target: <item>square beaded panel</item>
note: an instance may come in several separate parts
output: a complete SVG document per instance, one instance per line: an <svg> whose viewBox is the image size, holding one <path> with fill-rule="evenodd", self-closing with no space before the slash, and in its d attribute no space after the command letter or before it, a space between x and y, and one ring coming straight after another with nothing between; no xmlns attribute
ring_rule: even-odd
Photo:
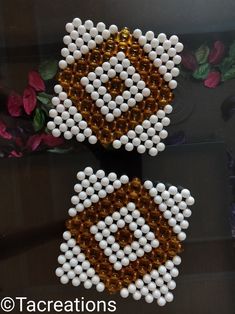
<svg viewBox="0 0 235 314"><path fill-rule="evenodd" d="M128 151L132 151L135 147L139 153L147 152L153 157L160 151L164 150L165 146L162 141L166 138L168 134L165 128L171 122L167 116L172 110L173 90L178 85L175 79L179 73L177 66L181 61L179 54L184 46L178 41L178 37L174 35L167 39L166 35L162 33L155 37L154 32L148 31L144 36L138 28L131 33L126 27L119 31L116 25L112 25L108 28L101 22L94 26L93 21L87 20L83 25L79 18L75 18L72 23L66 23L67 34L63 39L65 46L60 52L65 59L59 61L58 85L55 86L55 93L58 95L51 100L55 108L50 110L50 116L53 120L48 123L48 127L56 138L62 134L67 139L71 139L74 135L79 143L88 138L89 143L94 144L98 141L105 147L111 145L117 150L123 146Z"/></svg>
<svg viewBox="0 0 235 314"><path fill-rule="evenodd" d="M149 303L156 300L160 307L173 300L172 290L176 287L175 279L178 275L177 267L181 261L179 255L182 250L182 242L186 237L186 230L189 226L188 219L191 215L191 210L187 207L194 204L194 199L190 194L189 190L161 183L154 184L150 181L141 182L139 178L130 179L124 174L120 178L113 172L106 175L103 170L99 170L95 173L92 168L88 167L77 173L78 182L74 187L75 195L71 197L72 206L68 211L70 218L66 223L67 231L63 233L64 242L60 245L61 255L57 258L60 265L55 271L62 284L66 284L71 280L74 287L82 284L88 289L94 285L99 293L106 289L111 293L119 292L124 299L130 295L136 300L143 298Z"/></svg>

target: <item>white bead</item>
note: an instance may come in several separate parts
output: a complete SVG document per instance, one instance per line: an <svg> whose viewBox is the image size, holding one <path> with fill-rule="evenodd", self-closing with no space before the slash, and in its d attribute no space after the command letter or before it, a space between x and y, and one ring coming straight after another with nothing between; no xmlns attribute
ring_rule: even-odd
<svg viewBox="0 0 235 314"><path fill-rule="evenodd" d="M176 265L180 265L181 263L181 257L177 255L173 257L173 263Z"/></svg>
<svg viewBox="0 0 235 314"><path fill-rule="evenodd" d="M121 186L121 182L119 180L115 180L113 183L113 185L115 189L119 189Z"/></svg>
<svg viewBox="0 0 235 314"><path fill-rule="evenodd" d="M168 86L172 89L175 89L177 86L177 82L175 80L171 80L168 85L170 85Z"/></svg>
<svg viewBox="0 0 235 314"><path fill-rule="evenodd" d="M149 190L153 187L153 183L149 180L146 180L144 183L144 187Z"/></svg>
<svg viewBox="0 0 235 314"><path fill-rule="evenodd" d="M188 208L184 210L183 213L184 217L188 218L189 217L190 217L192 213L190 209L189 210Z"/></svg>
<svg viewBox="0 0 235 314"><path fill-rule="evenodd" d="M179 273L178 269L174 267L175 268L171 269L170 273L172 277L177 277Z"/></svg>
<svg viewBox="0 0 235 314"><path fill-rule="evenodd" d="M123 184L127 184L129 181L129 180L128 176L124 175L123 174L120 178L121 183Z"/></svg>
<svg viewBox="0 0 235 314"><path fill-rule="evenodd" d="M100 279L98 275L94 275L91 279L92 283L95 285L97 285L100 281Z"/></svg>
<svg viewBox="0 0 235 314"><path fill-rule="evenodd" d="M180 225L182 229L186 229L190 226L189 225L188 221L184 220L182 220L180 224Z"/></svg>
<svg viewBox="0 0 235 314"><path fill-rule="evenodd" d="M122 264L120 262L116 262L114 265L114 269L118 271L122 268Z"/></svg>
<svg viewBox="0 0 235 314"><path fill-rule="evenodd" d="M120 294L123 298L127 298L129 296L129 292L128 289L124 288L122 290L121 288Z"/></svg>
<svg viewBox="0 0 235 314"><path fill-rule="evenodd" d="M64 275L60 278L60 282L63 284L67 284L69 281L69 280L68 276Z"/></svg>
<svg viewBox="0 0 235 314"><path fill-rule="evenodd" d="M171 290L175 289L176 285L175 281L173 280L171 280L167 285L170 290Z"/></svg>
<svg viewBox="0 0 235 314"><path fill-rule="evenodd" d="M159 245L159 241L156 239L155 239L151 241L151 245L153 248L157 248Z"/></svg>
<svg viewBox="0 0 235 314"><path fill-rule="evenodd" d="M144 46L147 42L147 38L146 37L141 35L138 40L139 44L142 46Z"/></svg>
<svg viewBox="0 0 235 314"><path fill-rule="evenodd" d="M146 296L148 293L149 292L147 287L145 286L140 290L142 291L140 291L143 296Z"/></svg>
<svg viewBox="0 0 235 314"><path fill-rule="evenodd" d="M184 241L186 239L186 235L185 232L180 232L177 237L179 237L177 238L181 241Z"/></svg>
<svg viewBox="0 0 235 314"><path fill-rule="evenodd" d="M139 29L135 29L133 32L133 36L137 39L142 35L142 31Z"/></svg>
<svg viewBox="0 0 235 314"><path fill-rule="evenodd" d="M176 52L181 52L182 51L184 47L182 43L178 42L175 46Z"/></svg>
<svg viewBox="0 0 235 314"><path fill-rule="evenodd" d="M141 293L139 291L135 291L133 294L134 301L135 300L140 300L141 298Z"/></svg>
<svg viewBox="0 0 235 314"><path fill-rule="evenodd" d="M181 63L182 58L181 57L180 55L175 55L174 54L173 61L176 65Z"/></svg>
<svg viewBox="0 0 235 314"><path fill-rule="evenodd" d="M132 231L135 231L137 228L137 224L135 222L131 222L129 225L129 229Z"/></svg>
<svg viewBox="0 0 235 314"><path fill-rule="evenodd" d="M150 231L150 227L146 224L145 224L141 227L141 231L145 234L149 232ZM137 221L138 223L138 220Z"/></svg>
<svg viewBox="0 0 235 314"><path fill-rule="evenodd" d="M152 278L156 280L159 276L159 274L157 270L152 270L150 274Z"/></svg>
<svg viewBox="0 0 235 314"><path fill-rule="evenodd" d="M163 280L166 282L170 282L172 278L170 274L167 272L163 275ZM172 265L172 267L171 270L173 267Z"/></svg>
<svg viewBox="0 0 235 314"><path fill-rule="evenodd" d="M155 148L151 148L149 151L149 155L152 156L156 156L158 154L158 150Z"/></svg>
<svg viewBox="0 0 235 314"><path fill-rule="evenodd" d="M100 292L104 291L105 287L103 283L102 284L101 282L96 285L96 289L99 293Z"/></svg>
<svg viewBox="0 0 235 314"><path fill-rule="evenodd" d="M112 34L116 34L118 31L118 27L115 25L111 25L109 28L110 33Z"/></svg>
<svg viewBox="0 0 235 314"><path fill-rule="evenodd" d="M123 228L125 225L125 221L123 219L119 219L117 222L118 229L119 228Z"/></svg>

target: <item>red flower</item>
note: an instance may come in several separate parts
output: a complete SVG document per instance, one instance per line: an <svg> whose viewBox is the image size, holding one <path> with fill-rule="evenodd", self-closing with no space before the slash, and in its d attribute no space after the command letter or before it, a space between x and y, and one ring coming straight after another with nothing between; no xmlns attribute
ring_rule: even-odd
<svg viewBox="0 0 235 314"><path fill-rule="evenodd" d="M4 123L5 122L0 121L0 137L1 137L8 140L12 139L12 135L8 132L6 130L7 127L6 126Z"/></svg>
<svg viewBox="0 0 235 314"><path fill-rule="evenodd" d="M28 75L28 78L29 86L33 87L35 90L39 92L40 91L45 91L45 86L44 82L41 77L39 73L36 71L30 71Z"/></svg>
<svg viewBox="0 0 235 314"><path fill-rule="evenodd" d="M186 51L181 54L182 60L182 62L181 60L183 66L187 69L193 71L195 71L197 67L198 66L197 61L194 55L194 54L189 51Z"/></svg>
<svg viewBox="0 0 235 314"><path fill-rule="evenodd" d="M42 134L42 138L43 144L44 144L49 147L54 147L59 146L63 144L64 144L64 139L62 138L57 138L50 134Z"/></svg>
<svg viewBox="0 0 235 314"><path fill-rule="evenodd" d="M216 41L214 44L213 48L210 52L208 57L209 63L214 64L214 65L219 63L222 59L224 55L225 50L225 46L224 46L223 42L219 41Z"/></svg>
<svg viewBox="0 0 235 314"><path fill-rule="evenodd" d="M21 115L22 107L23 103L22 96L13 91L8 97L7 106L9 114L14 117L17 117Z"/></svg>
<svg viewBox="0 0 235 314"><path fill-rule="evenodd" d="M221 79L221 75L219 71L211 71L208 75L206 79L204 81L204 86L208 87L209 88L214 88L219 85Z"/></svg>
<svg viewBox="0 0 235 314"><path fill-rule="evenodd" d="M27 142L26 146L29 151L36 151L42 143L48 147L56 147L61 145L64 144L64 139L62 138L56 138L52 135L43 133L44 134L36 134L30 137L29 138Z"/></svg>
<svg viewBox="0 0 235 314"><path fill-rule="evenodd" d="M8 156L9 157L22 157L23 156L22 152L18 152L14 150L13 151L12 150Z"/></svg>
<svg viewBox="0 0 235 314"><path fill-rule="evenodd" d="M30 115L35 108L36 106L36 95L35 90L31 87L26 87L23 94L23 104L25 112L29 115Z"/></svg>
<svg viewBox="0 0 235 314"><path fill-rule="evenodd" d="M34 135L29 137L28 141L27 142L26 147L29 149L27 150L33 151L37 150L37 149L40 145L42 141L42 135L40 134L36 134Z"/></svg>

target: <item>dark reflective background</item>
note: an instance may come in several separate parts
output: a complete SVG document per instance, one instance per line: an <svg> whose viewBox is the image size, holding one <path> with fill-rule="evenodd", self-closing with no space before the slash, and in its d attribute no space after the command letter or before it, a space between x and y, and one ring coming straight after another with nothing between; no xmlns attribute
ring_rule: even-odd
<svg viewBox="0 0 235 314"><path fill-rule="evenodd" d="M234 197L229 182L229 175L227 151L235 151L234 115L227 122L222 118L221 105L225 99L235 94L235 80L229 80L214 89L206 89L201 82L180 76L175 103L175 110L171 117L172 123L168 130L170 135L174 136L181 130L187 142L183 144L175 141L158 157L141 156L135 153L117 152L106 152L98 146L94 147L84 144L77 144L77 151L63 155L39 153L19 159L0 159L0 197L1 201L0 224L0 296L24 295L36 299L58 299L65 300L83 296L91 300L113 299L117 301L117 313L133 312L137 314L144 313L217 313L230 314L235 313L235 252L232 237L229 206ZM184 252L173 303L161 308L155 303L147 304L143 301L136 302L130 298L124 299L104 293L100 294L93 289L74 288L70 285L62 286L54 275L54 270L57 266L57 257L66 219L77 171L88 165L130 175L182 185L190 189L196 200ZM235 39L235 1L143 1L60 1L8 1L0 1L0 86L4 86L3 94L8 94L8 89L14 89L21 93L27 83L27 73L46 58L59 59L65 23L77 16L84 20L91 19L95 22L102 21L108 25L114 23L120 27L127 26L132 30L138 27L144 31L165 32L170 35L176 33L188 49L195 49L203 43L212 43L216 40L222 40L226 46Z"/></svg>

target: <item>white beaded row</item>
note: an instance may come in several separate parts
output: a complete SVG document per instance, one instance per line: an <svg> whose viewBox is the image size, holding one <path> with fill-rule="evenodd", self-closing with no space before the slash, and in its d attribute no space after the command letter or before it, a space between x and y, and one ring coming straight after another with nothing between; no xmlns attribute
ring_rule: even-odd
<svg viewBox="0 0 235 314"><path fill-rule="evenodd" d="M91 267L90 263L85 256L81 251L80 247L76 244L76 240L72 237L70 231L65 231L63 234L64 241L60 246L60 250L62 254L58 256L58 263L61 265L55 270L56 275L60 278L60 282L63 284L67 284L71 279L72 285L77 287L82 283L86 289L90 289L94 284L97 291L101 292L105 289L105 285L101 282L100 277L96 274L95 269Z"/></svg>
<svg viewBox="0 0 235 314"><path fill-rule="evenodd" d="M59 61L59 67L64 70L69 64L73 64L75 60L80 59L82 55L86 54L104 41L108 39L111 35L117 33L118 29L116 25L111 25L108 30L103 22L99 22L95 27L93 22L90 20L85 21L83 25L82 22L79 18L75 18L71 23L66 24L65 28L69 35L64 36L63 41L67 47L61 49L61 54L65 59Z"/></svg>
<svg viewBox="0 0 235 314"><path fill-rule="evenodd" d="M126 112L130 107L134 107L138 102L142 101L144 97L148 97L150 94L150 90L146 86L145 82L141 78L139 74L136 71L135 67L131 65L130 61L126 58L124 52L118 52L116 56L111 57L109 61L102 64L102 66L97 67L94 72L90 72L86 77L82 77L80 81L81 85L85 87L86 92L90 94L92 99L95 101L97 107L99 107L101 112L105 117L108 122L112 122L115 117L119 117L122 112ZM114 101L111 96L104 85L106 83L113 77L118 76L125 82L126 90L120 95L116 96Z"/></svg>
<svg viewBox="0 0 235 314"><path fill-rule="evenodd" d="M168 302L173 302L173 295L171 291L176 288L176 282L172 279L177 277L179 273L177 266L181 263L181 259L179 256L175 256L172 260L168 260L164 265L159 266L157 270L152 270L150 274L144 275L142 279L138 279L133 283L132 283L126 288L121 289L120 294L123 298L127 298L131 293L134 299L134 300L138 300L144 297L147 303L152 303L156 299L159 306L164 306Z"/></svg>
<svg viewBox="0 0 235 314"><path fill-rule="evenodd" d="M169 40L164 33L160 33L157 38L152 31L148 31L144 36L141 30L137 29L133 31L133 36L137 39L139 43L143 48L143 50L147 53L149 58L158 69L159 72L163 77L166 82L169 82L168 85L171 89L175 89L177 87L177 83L175 79L173 79L179 75L179 70L176 66L180 64L182 58L176 53L180 53L183 49L183 44L179 42L178 36L172 35Z"/></svg>
<svg viewBox="0 0 235 314"><path fill-rule="evenodd" d="M109 257L109 262L113 264L114 269L118 271L124 266L128 266L130 262L135 261L138 257L142 257L146 252L148 253L152 251L153 248L157 248L159 245L159 241L155 237L154 233L150 231L150 227L146 224L145 220L137 209L134 203L131 202L127 204L127 207L122 207L118 213L118 211L113 213L112 216L107 216L104 220L100 221L95 225L91 226L90 231L95 237L96 241L98 241L100 248L104 250L104 254ZM119 229L124 228L125 224L129 226L130 231L132 231L136 240L131 243L130 245L126 245L123 249L124 250L120 249L120 245L116 241L114 235Z"/></svg>
<svg viewBox="0 0 235 314"><path fill-rule="evenodd" d="M58 96L52 98L52 103L55 107L49 111L49 116L54 120L47 123L47 128L52 131L52 135L55 137L59 137L63 133L64 138L69 140L75 135L78 142L83 142L87 137L90 144L95 144L97 141L97 137L92 134L92 130L88 127L87 122L83 120L82 115L78 112L76 107L73 105L72 101L68 98L61 85L55 85L54 89Z"/></svg>
<svg viewBox="0 0 235 314"><path fill-rule="evenodd" d="M78 212L82 212L86 208L90 207L93 203L97 203L101 199L105 197L109 194L113 193L114 190L120 188L123 184L128 184L129 180L128 176L122 175L119 180L114 172L109 173L106 177L104 170L99 170L94 174L92 167L86 167L83 171L79 171L77 174L78 183L74 185L74 190L76 193L76 195L72 196L71 201L74 206L70 208L68 212L71 217L74 217Z"/></svg>
<svg viewBox="0 0 235 314"><path fill-rule="evenodd" d="M165 115L172 112L172 105L166 105L163 110L158 110L156 115L152 115L149 119L144 120L142 124L136 126L134 130L129 130L126 135L121 136L119 139L113 141L113 147L118 150L123 145L125 146L125 150L132 151L136 147L138 153L142 154L147 151L150 156L155 156L161 151L165 150L165 144L161 141L168 136L168 132L163 127L170 125L170 119Z"/></svg>
<svg viewBox="0 0 235 314"><path fill-rule="evenodd" d="M149 191L149 195L153 197L154 201L158 206L160 211L162 211L164 218L168 220L168 224L172 227L174 232L177 234L177 238L181 241L184 241L186 238L186 233L183 231L188 228L189 224L187 218L191 217L191 210L187 207L193 205L195 201L191 195L189 189L182 189L180 192L177 187L171 186L167 188L163 183L159 183L154 187L151 181L148 180L144 182L144 187Z"/></svg>
<svg viewBox="0 0 235 314"><path fill-rule="evenodd" d="M179 70L176 66L180 64L182 58L178 55L183 49L183 44L179 42L178 36L173 35L168 39L164 33L160 33L156 38L153 32L149 30L144 36L141 30L135 28L133 35L138 41L143 50L147 53L149 58L158 69L160 73L168 84L171 89L176 88L177 84L176 80L174 78L179 75ZM108 30L103 22L99 22L94 28L94 24L91 20L87 20L83 25L79 18L75 18L72 23L67 23L65 28L69 35L64 36L63 41L67 47L61 50L61 55L66 59L59 61L59 67L64 70L68 64L72 64L76 59L80 59L82 55L86 54L91 50L95 48L97 44L101 44L103 41L108 39L111 35L118 32L118 27L115 25L111 25Z"/></svg>

